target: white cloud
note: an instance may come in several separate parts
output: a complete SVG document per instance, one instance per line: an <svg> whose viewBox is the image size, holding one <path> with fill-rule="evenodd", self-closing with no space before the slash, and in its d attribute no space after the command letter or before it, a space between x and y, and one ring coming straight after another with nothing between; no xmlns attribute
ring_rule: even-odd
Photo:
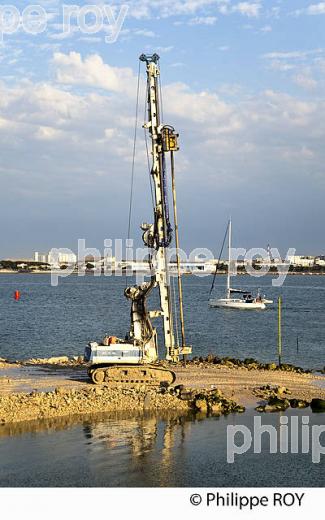
<svg viewBox="0 0 325 520"><path fill-rule="evenodd" d="M271 60L270 65L269 63L269 68L275 70L279 71L284 72L295 69L296 67L296 65L292 63L289 63L283 60L278 59L276 60Z"/></svg>
<svg viewBox="0 0 325 520"><path fill-rule="evenodd" d="M240 2L240 3L234 6L233 5L232 11L234 12L238 12L243 15L245 15L249 17L258 17L261 9L261 4L259 3L244 2Z"/></svg>
<svg viewBox="0 0 325 520"><path fill-rule="evenodd" d="M278 52L272 52L264 54L263 57L267 59L304 59L309 56L323 54L325 49L319 48L315 49L300 51Z"/></svg>
<svg viewBox="0 0 325 520"><path fill-rule="evenodd" d="M325 2L321 2L317 4L313 4L307 7L304 11L307 15L316 15L325 14Z"/></svg>
<svg viewBox="0 0 325 520"><path fill-rule="evenodd" d="M112 233L113 238L119 233L118 222L124 222L126 209L125 196L129 181L134 125L134 93L124 86L126 80L134 81L135 75L133 70L114 67L93 56L86 58L58 52L53 63L56 71L62 73L64 82L55 84L26 81L11 85L0 83L0 151L2 158L2 185L8 199L11 192L14 200L33 201L31 207L38 211L42 201L46 201L46 208L52 204L56 212L63 211L66 219L74 214L83 215L90 204L89 217L104 207L107 215L107 197L110 210L115 217L111 223L103 223L103 233ZM320 99L309 101L271 90L250 95L238 86L237 95L232 97L229 86L218 94L211 91L195 90L184 83L163 84L165 123L173 124L180 135L181 152L177 156L177 171L184 170L184 175L179 175L180 193L195 200L193 192L203 185L208 206L225 186L232 193L245 193L248 185L255 189L256 183L265 182L266 190L258 193L257 199L267 192L267 184L285 183L303 177L306 171L319 172L312 182L321 185L320 165L325 163L325 102ZM140 182L146 183L146 161L140 141L143 132L139 132L137 162ZM139 190L139 205L143 214L143 185ZM88 87L86 91L79 89L83 84ZM44 208L39 210L41 220ZM95 179L100 175L100 185Z"/></svg>
<svg viewBox="0 0 325 520"><path fill-rule="evenodd" d="M112 139L115 135L116 137L117 131L115 128L106 128L104 132L106 140L107 139Z"/></svg>
<svg viewBox="0 0 325 520"><path fill-rule="evenodd" d="M56 53L53 59L57 72L62 84L57 86L47 83L37 83L27 82L10 88L2 84L0 90L0 113L3 127L9 120L14 128L32 125L35 129L31 135L37 135L39 139L55 139L70 129L72 135L88 134L94 130L96 135L108 138L114 138L118 132L132 132L134 121L133 116L134 92L125 88L125 81L134 81L135 77L131 69L117 68L104 63L98 56L93 55L83 60L80 55ZM221 96L209 91L196 92L184 83L175 83L164 86L164 104L165 114L171 122L176 119L181 126L203 135L221 135L239 139L243 132L255 130L257 136L267 129L272 133L276 127L288 130L290 128L311 127L324 111L324 103L302 101L286 94L268 90L256 97L249 98L241 95L240 86L236 86L238 94L234 103L226 102ZM89 93L81 95L62 89L84 84L93 90ZM107 90L109 95L96 92L98 87ZM98 128L94 129L93 124L97 119ZM229 87L221 92L228 93Z"/></svg>
<svg viewBox="0 0 325 520"><path fill-rule="evenodd" d="M233 127L232 108L225 103L215 94L203 91L198 93L193 92L186 84L180 83L175 83L165 87L164 92L165 103L164 101L165 110L171 114L171 116L176 116L186 120L201 124L209 124L214 125L214 121L222 122L222 127L226 129L226 126Z"/></svg>
<svg viewBox="0 0 325 520"><path fill-rule="evenodd" d="M129 15L137 19L146 18L148 19L158 15L165 18L175 16L192 16L199 12L215 5L218 0L137 0L130 3Z"/></svg>
<svg viewBox="0 0 325 520"><path fill-rule="evenodd" d="M325 14L325 2L321 2L319 3L310 5L307 9L307 14L312 15L314 15Z"/></svg>
<svg viewBox="0 0 325 520"><path fill-rule="evenodd" d="M279 19L280 17L281 11L281 7L279 6L274 6L266 12L266 16L269 18L274 18Z"/></svg>
<svg viewBox="0 0 325 520"><path fill-rule="evenodd" d="M315 156L315 152L311 149L306 146L303 145L295 149L288 147L283 147L282 153L282 157L287 160L289 161L296 162L300 160L309 159L313 159Z"/></svg>
<svg viewBox="0 0 325 520"><path fill-rule="evenodd" d="M269 25L267 25L263 27L260 30L260 32L267 33L272 32L272 27Z"/></svg>
<svg viewBox="0 0 325 520"><path fill-rule="evenodd" d="M325 69L324 65L325 61L324 57L325 53L325 49L316 49L284 52L278 51L268 53L262 56L268 62L268 68L285 73L295 70L295 74L290 78L295 84L304 89L311 91L324 86L325 82Z"/></svg>
<svg viewBox="0 0 325 520"><path fill-rule="evenodd" d="M130 7L128 15L138 19L150 19L158 16L165 18L176 16L192 16L196 15L199 18L214 18L214 10L217 8L220 13L227 15L232 13L250 17L258 17L262 6L260 0L250 1L242 1L234 4L229 0L138 0L130 2ZM184 21L179 21L175 24L182 24Z"/></svg>
<svg viewBox="0 0 325 520"><path fill-rule="evenodd" d="M56 140L64 136L64 132L62 130L47 126L39 126L36 131L34 136L38 139L43 140Z"/></svg>
<svg viewBox="0 0 325 520"><path fill-rule="evenodd" d="M91 87L100 88L110 91L119 92L135 93L135 85L136 79L131 69L127 68L118 68L105 64L100 56L96 54L90 55L83 60L80 54L76 52L71 52L67 54L56 52L53 57L53 63L55 70L58 83Z"/></svg>
<svg viewBox="0 0 325 520"><path fill-rule="evenodd" d="M325 2L321 2L316 4L312 4L305 8L295 10L292 14L299 16L304 14L306 15L310 15L312 16L325 14Z"/></svg>
<svg viewBox="0 0 325 520"><path fill-rule="evenodd" d="M81 37L77 40L91 43L99 43L103 40L99 37L93 36L84 36L86 37Z"/></svg>
<svg viewBox="0 0 325 520"><path fill-rule="evenodd" d="M303 73L296 75L294 78L294 82L299 86L307 90L313 90L318 87L318 82L308 74L304 73Z"/></svg>
<svg viewBox="0 0 325 520"><path fill-rule="evenodd" d="M217 0L218 8L220 13L226 15L233 13L238 13L244 16L251 17L258 17L262 8L260 1L254 2L247 2L249 1L240 2L234 5L228 0Z"/></svg>
<svg viewBox="0 0 325 520"><path fill-rule="evenodd" d="M163 47L157 46L159 47L155 47L156 52L159 54L171 52L174 48L173 46L167 46Z"/></svg>
<svg viewBox="0 0 325 520"><path fill-rule="evenodd" d="M211 16L206 16L204 17L196 17L189 20L188 24L191 25L206 25L210 26L215 24L217 20L217 17Z"/></svg>
<svg viewBox="0 0 325 520"><path fill-rule="evenodd" d="M317 103L313 101L308 102L300 100L287 94L281 93L271 90L267 90L264 94L266 105L264 111L268 118L271 117L275 123L275 117L279 117L279 122L285 123L289 128L307 127L316 115ZM321 103L322 109L324 109L324 105Z"/></svg>
<svg viewBox="0 0 325 520"><path fill-rule="evenodd" d="M177 68L182 68L186 66L184 62L175 62L171 64L170 67Z"/></svg>
<svg viewBox="0 0 325 520"><path fill-rule="evenodd" d="M156 37L156 35L152 30L144 29L138 29L134 31L133 30L133 34L137 35L138 36L142 36L152 38Z"/></svg>

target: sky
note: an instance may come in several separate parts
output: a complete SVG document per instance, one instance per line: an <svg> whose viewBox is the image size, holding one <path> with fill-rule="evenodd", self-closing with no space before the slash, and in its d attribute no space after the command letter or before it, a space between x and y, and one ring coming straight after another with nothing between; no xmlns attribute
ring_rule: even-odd
<svg viewBox="0 0 325 520"><path fill-rule="evenodd" d="M9 1L0 5L0 172L1 258L31 256L34 251L47 251L53 247L65 247L76 251L78 238L86 239L86 245L104 251L104 239L126 238L127 229L139 54L156 52L160 55L161 77L163 91L164 123L173 125L180 134L180 150L175 157L181 246L188 252L195 248L208 248L218 255L228 218L232 215L234 247L275 247L284 254L289 248L296 248L298 254L325 254L324 231L325 169L325 2L294 0L151 0L78 3L54 1ZM139 224L152 218L143 130L145 69L141 68L140 111L135 172L132 236L138 241L141 236ZM24 11L30 5L40 5L39 13ZM67 15L67 7L75 5Z"/></svg>

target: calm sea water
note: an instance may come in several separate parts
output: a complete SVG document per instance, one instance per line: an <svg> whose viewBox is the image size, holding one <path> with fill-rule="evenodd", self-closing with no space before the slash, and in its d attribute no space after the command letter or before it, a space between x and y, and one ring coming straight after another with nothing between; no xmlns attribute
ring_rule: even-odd
<svg viewBox="0 0 325 520"><path fill-rule="evenodd" d="M83 277L72 276L61 280L58 287L51 287L49 275L22 275L0 275L0 356L15 359L83 354L84 347L89 340L101 339L105 333L123 337L129 328L130 305L124 296L125 278L100 277L87 276ZM277 327L277 310L275 304L263 312L244 312L209 308L207 301L212 277L199 278L195 276L183 277L187 342L193 345L193 355L205 355L212 352L221 356L254 357L262 361L276 361ZM322 368L325 364L325 276L289 276L281 289L272 287L272 280L270 276L257 279L246 276L236 278L236 285L242 288L260 289L275 301L280 294L283 298L283 327L284 361L312 368ZM215 296L223 296L225 288L225 277L219 276L216 282ZM21 300L17 302L12 298L15 290L21 290ZM154 308L156 301L154 294L149 301L150 307ZM300 340L297 350L297 336ZM131 284L135 281L129 278Z"/></svg>
<svg viewBox="0 0 325 520"><path fill-rule="evenodd" d="M253 411L240 415L200 420L193 418L161 418L153 416L133 417L117 416L85 419L77 425L68 427L63 421L52 421L51 425L40 431L42 425L30 423L25 433L22 425L0 427L0 486L33 486L48 487L52 486L149 487L189 487L196 486L219 487L283 487L321 487L325 485L325 459L324 454L318 464L312 462L312 452L305 454L292 454L290 445L287 453L280 453L280 443L279 428L280 414L270 414L262 418L263 424L271 425L276 429L278 453L270 454L269 435L262 435L262 454L254 453L254 442L245 454L236 457L233 464L227 463L227 427L236 423L246 426L253 433ZM298 416L299 432L299 452L301 452L301 418L309 414L304 410L288 412L290 433L291 416ZM310 436L312 426L324 422L324 414L310 414ZM240 435L235 441L241 446L243 439Z"/></svg>
<svg viewBox="0 0 325 520"><path fill-rule="evenodd" d="M245 425L253 432L254 410L249 410L244 414L200 420L194 417L116 416L94 416L86 418L66 418L44 422L0 426L0 486L250 486L325 486L325 468L324 455L319 464L312 464L311 454L269 454L268 434L262 440L262 454L254 454L253 446L247 453L236 458L234 464L227 464L227 426L235 424ZM124 335L129 326L129 305L123 294L126 278L68 277L56 288L51 287L48 275L0 275L0 356L15 359L82 354L87 341L100 338L106 333ZM244 312L210 309L207 302L211 278L184 277L185 312L188 342L192 343L195 356L213 352L221 356L253 357L266 361L276 360L277 311L275 305L264 312ZM325 277L289 277L281 290L272 288L269 276L258 281L259 285L268 296L275 299L281 294L284 300L283 316L284 326L284 361L317 368L325 366L324 350ZM309 410L289 410L286 415L310 416L310 426L324 424L325 414L311 414ZM280 414L262 415L263 424L272 424L276 429L280 448L279 426ZM236 283L243 288L257 288L256 280L241 276ZM225 278L218 276L215 294L220 297L224 292ZM22 296L19 302L14 301L13 292L20 289ZM150 308L157 303L154 296L150 301ZM299 352L297 352L297 336L299 336Z"/></svg>

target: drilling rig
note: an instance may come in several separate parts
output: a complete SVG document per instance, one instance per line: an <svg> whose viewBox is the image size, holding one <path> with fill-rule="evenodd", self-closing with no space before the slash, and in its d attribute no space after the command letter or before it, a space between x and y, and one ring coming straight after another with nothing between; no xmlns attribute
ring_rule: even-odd
<svg viewBox="0 0 325 520"><path fill-rule="evenodd" d="M147 120L143 126L150 136L151 144L151 169L150 174L153 190L153 224L144 223L141 225L143 242L148 249L151 272L151 278L140 285L127 287L124 293L131 303L131 328L124 339L113 336L106 336L101 343L90 342L85 351L85 361L90 364L88 372L94 384L106 383L110 385L123 384L130 385L139 383L156 386L162 383L172 384L176 377L173 371L159 364L157 332L151 321L160 317L163 323L163 335L165 347L165 360L176 363L182 356L185 361L187 355L191 353L191 347L185 345L185 336L179 250L174 164L174 152L178 151L178 136L172 126L162 124L161 120L159 55L155 54L149 55L142 54L139 59L146 65L147 85L146 105ZM181 340L175 341L178 337L176 317L174 312L168 251L173 239L173 231L169 213L167 179L168 174L167 161L168 154L170 158L170 174L172 185L178 285L178 304L181 329ZM150 311L147 308L147 300L151 292L157 288L159 292L160 309Z"/></svg>

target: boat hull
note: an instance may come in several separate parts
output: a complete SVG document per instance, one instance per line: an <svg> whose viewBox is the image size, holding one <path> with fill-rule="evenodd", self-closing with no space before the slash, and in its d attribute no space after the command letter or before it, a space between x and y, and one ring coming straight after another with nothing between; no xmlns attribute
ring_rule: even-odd
<svg viewBox="0 0 325 520"><path fill-rule="evenodd" d="M247 302L242 300L228 299L212 299L209 303L211 307L221 308L225 308L243 310L265 310L266 306L264 302L259 302L255 301L251 302Z"/></svg>

